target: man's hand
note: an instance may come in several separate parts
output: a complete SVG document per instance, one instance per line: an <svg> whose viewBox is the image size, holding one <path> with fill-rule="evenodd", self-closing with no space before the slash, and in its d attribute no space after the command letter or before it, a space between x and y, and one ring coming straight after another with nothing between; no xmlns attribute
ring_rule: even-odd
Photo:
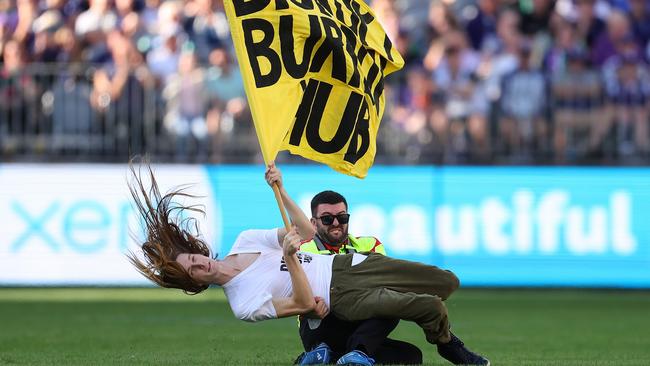
<svg viewBox="0 0 650 366"><path fill-rule="evenodd" d="M325 303L324 299L320 297L316 296L315 299L316 303L316 307L313 312L318 318L322 319L326 317L329 313L329 309Z"/></svg>
<svg viewBox="0 0 650 366"><path fill-rule="evenodd" d="M277 183L279 189L283 187L282 180L282 175L279 169L275 166L274 162L271 162L267 167L265 174L265 178L268 184L272 187L274 183Z"/></svg>
<svg viewBox="0 0 650 366"><path fill-rule="evenodd" d="M304 317L312 319L322 319L326 317L329 313L329 309L325 303L324 299L320 297L316 296L315 295L314 299L316 303L316 306L313 311L310 312L306 314L304 314Z"/></svg>
<svg viewBox="0 0 650 366"><path fill-rule="evenodd" d="M302 240L295 227L291 227L293 228L284 236L283 243L283 253L285 257L285 261L289 257L294 255L299 249Z"/></svg>

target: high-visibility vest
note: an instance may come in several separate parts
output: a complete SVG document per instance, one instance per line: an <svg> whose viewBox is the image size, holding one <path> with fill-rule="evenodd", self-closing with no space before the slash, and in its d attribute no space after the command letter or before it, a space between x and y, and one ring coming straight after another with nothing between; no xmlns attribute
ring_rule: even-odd
<svg viewBox="0 0 650 366"><path fill-rule="evenodd" d="M351 235L348 235L348 241L340 247L338 254L343 254L359 252L376 252L386 256L384 246L377 238L369 236L355 237ZM326 248L318 236L314 236L313 240L302 243L300 247L300 251L318 254L328 255L337 253Z"/></svg>

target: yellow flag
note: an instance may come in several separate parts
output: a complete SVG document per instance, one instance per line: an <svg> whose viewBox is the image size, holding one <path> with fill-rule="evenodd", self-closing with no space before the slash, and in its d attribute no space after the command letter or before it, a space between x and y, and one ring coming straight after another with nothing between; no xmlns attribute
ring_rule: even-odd
<svg viewBox="0 0 650 366"><path fill-rule="evenodd" d="M265 161L272 161L281 149L328 165L339 172L359 177L365 177L374 160L378 128L384 111L384 76L403 67L404 62L369 7L362 0L225 0L224 3L257 134Z"/></svg>

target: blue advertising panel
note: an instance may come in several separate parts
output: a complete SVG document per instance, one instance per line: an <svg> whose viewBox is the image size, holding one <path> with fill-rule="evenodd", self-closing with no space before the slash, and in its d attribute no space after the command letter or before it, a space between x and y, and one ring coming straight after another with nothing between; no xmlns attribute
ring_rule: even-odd
<svg viewBox="0 0 650 366"><path fill-rule="evenodd" d="M314 194L326 189L338 191L348 199L351 214L350 233L357 235L374 235L383 242L391 256L434 264L452 270L458 274L464 285L493 286L583 286L650 287L650 229L643 221L650 206L650 169L601 168L391 167L374 166L366 180L347 177L320 166L284 166L283 171L287 189L305 211L309 213L309 201ZM281 225L281 219L273 196L261 177L262 167L220 167L208 167L208 175L222 214L221 252L226 254L240 231L252 227L267 228Z"/></svg>
<svg viewBox="0 0 650 366"><path fill-rule="evenodd" d="M637 168L417 167L374 166L364 180L339 174L324 166L283 165L282 169L287 190L305 212L310 213L310 200L318 192L329 189L340 192L347 198L351 215L349 227L352 234L374 236L383 242L389 255L436 265L456 272L464 286L572 286L650 288L650 229L646 219L650 206L650 169ZM128 262L124 252L138 249L132 236L143 237L126 185L127 168L120 165L37 165L5 164L0 173L0 285L142 285L149 284ZM186 183L188 191L201 197L185 204L200 204L207 214L195 216L203 238L222 256L226 255L240 232L250 228L271 228L283 225L273 193L263 178L264 166L191 166L168 165L154 167L162 192ZM42 181L48 182L47 190L42 188Z"/></svg>
<svg viewBox="0 0 650 366"><path fill-rule="evenodd" d="M644 287L650 286L650 231L646 222L647 213L650 208L650 171L646 169L540 168L446 168L440 170L440 199L433 207L436 249L440 252L446 266L457 272L465 284L480 285L504 285L527 286L534 285Z"/></svg>

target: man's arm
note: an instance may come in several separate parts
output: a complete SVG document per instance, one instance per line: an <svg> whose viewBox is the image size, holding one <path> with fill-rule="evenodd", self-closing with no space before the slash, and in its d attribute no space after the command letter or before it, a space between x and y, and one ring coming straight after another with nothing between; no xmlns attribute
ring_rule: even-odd
<svg viewBox="0 0 650 366"><path fill-rule="evenodd" d="M293 296L286 298L273 298L272 302L278 317L285 317L295 315L306 314L311 312L317 310L317 303L314 296L306 275L296 255L301 239L294 228L285 235L283 242L283 247L284 259L291 278Z"/></svg>
<svg viewBox="0 0 650 366"><path fill-rule="evenodd" d="M315 230L310 221L304 213L292 199L286 191L283 185L281 172L272 161L267 168L265 175L267 183L271 186L275 183L277 183L284 205L290 217L291 221L297 228L299 234L302 240L307 240L312 239L315 234ZM278 241L282 243L287 232L285 228L280 228L278 231Z"/></svg>

